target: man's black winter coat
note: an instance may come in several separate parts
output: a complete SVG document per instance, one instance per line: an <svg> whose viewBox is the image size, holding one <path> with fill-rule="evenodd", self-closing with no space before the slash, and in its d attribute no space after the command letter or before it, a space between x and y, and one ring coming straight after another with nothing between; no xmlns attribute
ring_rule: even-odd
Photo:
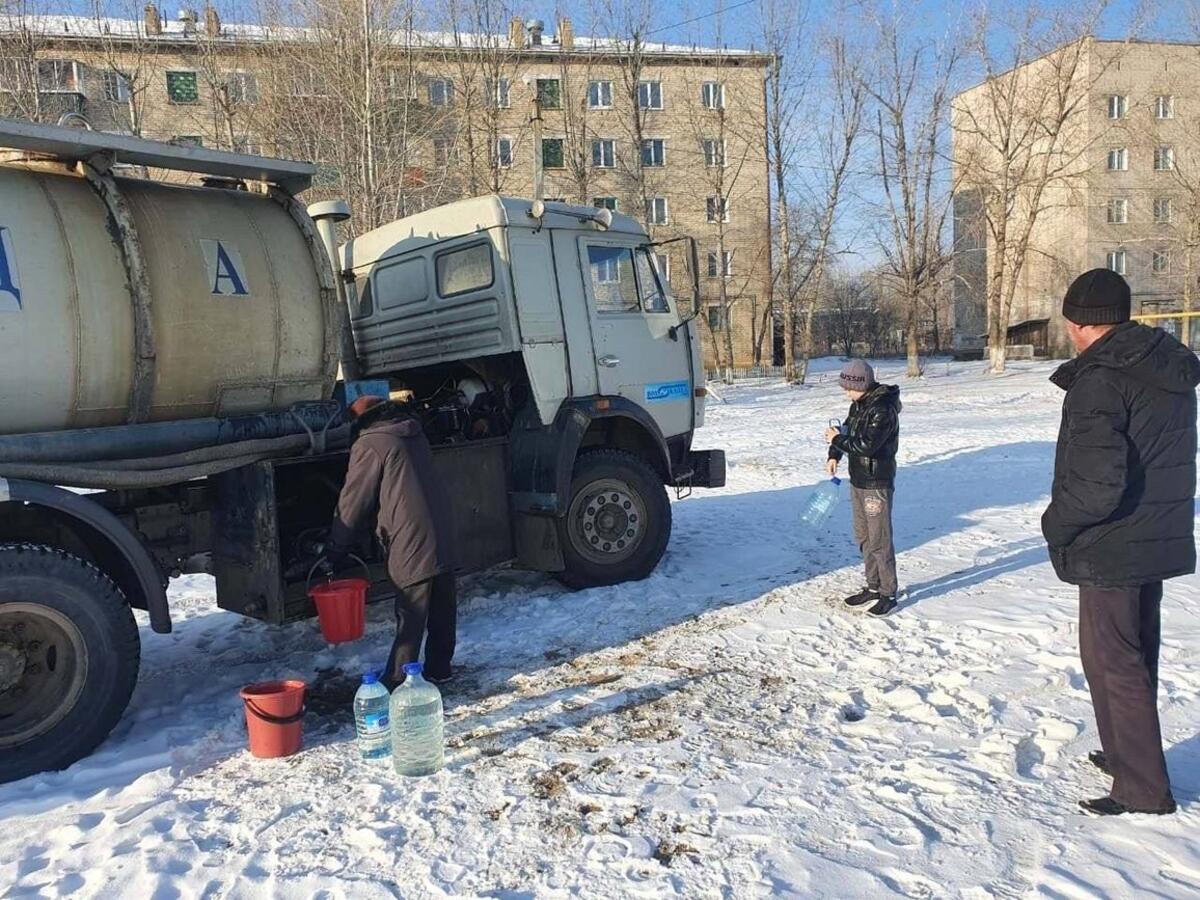
<svg viewBox="0 0 1200 900"><path fill-rule="evenodd" d="M1197 434L1197 403L1195 388L1200 381L1200 363L1194 353L1164 331L1126 322L1056 371L1051 380L1066 392L1058 441L1051 503L1042 518L1042 527L1058 577L1071 584L1100 587L1133 587L1195 572L1196 563L1194 536Z"/></svg>
<svg viewBox="0 0 1200 900"><path fill-rule="evenodd" d="M893 488L896 474L896 458L899 442L899 414L902 408L899 396L899 387L892 385L875 385L859 400L853 403L843 424L843 433L835 437L830 446L829 458L839 460L844 456L849 456L849 470L852 486L862 489L884 489Z"/></svg>

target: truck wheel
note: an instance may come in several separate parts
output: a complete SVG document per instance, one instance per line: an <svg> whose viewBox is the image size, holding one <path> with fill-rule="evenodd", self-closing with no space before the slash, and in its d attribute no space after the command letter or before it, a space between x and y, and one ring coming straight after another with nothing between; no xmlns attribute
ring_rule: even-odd
<svg viewBox="0 0 1200 900"><path fill-rule="evenodd" d="M566 567L557 577L571 588L583 588L643 579L653 572L665 551L670 536L672 516L666 490L657 472L646 461L629 452L605 449L590 451L579 457L574 469L568 515L557 524Z"/></svg>
<svg viewBox="0 0 1200 900"><path fill-rule="evenodd" d="M43 771L64 768L89 754L110 733L128 704L138 674L140 642L135 619L121 591L102 571L84 560L46 546L0 545L0 784Z"/></svg>

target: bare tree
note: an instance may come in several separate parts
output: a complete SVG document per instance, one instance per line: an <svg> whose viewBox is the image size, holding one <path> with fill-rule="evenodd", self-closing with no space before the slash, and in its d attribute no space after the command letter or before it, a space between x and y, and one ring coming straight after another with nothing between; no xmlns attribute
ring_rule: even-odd
<svg viewBox="0 0 1200 900"><path fill-rule="evenodd" d="M1108 4L1101 0L1086 8L1048 12L1031 5L1006 31L986 10L980 14L969 49L985 75L983 83L956 98L953 110L956 175L960 193L972 193L986 233L988 262L986 280L987 338L991 372L1002 373L1005 368L1008 329L1015 295L1026 264L1039 247L1033 242L1039 218L1050 209L1075 204L1088 169L1087 103L1091 88L1114 60L1094 54L1091 33Z"/></svg>
<svg viewBox="0 0 1200 900"><path fill-rule="evenodd" d="M843 37L835 36L827 40L825 50L829 73L828 118L817 130L822 163L816 205L819 211L815 226L810 255L802 267L793 266L794 288L797 302L789 302L785 307L785 377L790 381L802 383L806 380L812 349L813 319L824 273L830 260L834 228L848 182L853 173L852 164L862 128L867 96L861 58ZM797 360L797 325L800 356Z"/></svg>
<svg viewBox="0 0 1200 900"><path fill-rule="evenodd" d="M261 16L269 39L263 42L259 101L253 122L265 140L283 154L318 160L322 165L315 192L331 191L345 198L352 208L352 228L359 233L462 194L451 167L439 164L434 154L435 139L453 133L454 88L451 73L429 73L442 57L441 47L424 45L418 28L422 11L413 0L395 0L361 4L347 0L301 0L283 5L266 5Z"/></svg>
<svg viewBox="0 0 1200 900"><path fill-rule="evenodd" d="M158 84L159 71L158 46L147 33L145 16L158 17L157 7L143 9L141 2L132 2L123 12L131 26L130 30L114 34L108 24L108 17L113 11L113 4L95 0L92 10L97 35L96 42L101 62L98 68L101 79L99 99L111 109L113 124L135 135L142 135L146 127L149 94Z"/></svg>
<svg viewBox="0 0 1200 900"><path fill-rule="evenodd" d="M923 306L931 300L941 274L952 261L943 239L953 194L939 179L939 170L945 155L944 140L952 80L959 61L959 38L952 32L942 44L907 37L902 31L896 15L875 14L879 40L877 70L873 73L868 87L877 107L875 134L883 198L881 214L887 225L877 233L879 246L898 285L906 315L907 376L918 377L923 373L920 361L920 324Z"/></svg>
<svg viewBox="0 0 1200 900"><path fill-rule="evenodd" d="M40 122L57 117L61 112L53 109L44 90L48 64L39 58L45 43L41 18L44 8L37 0L6 0L0 10L0 91L5 107L0 109L6 116Z"/></svg>

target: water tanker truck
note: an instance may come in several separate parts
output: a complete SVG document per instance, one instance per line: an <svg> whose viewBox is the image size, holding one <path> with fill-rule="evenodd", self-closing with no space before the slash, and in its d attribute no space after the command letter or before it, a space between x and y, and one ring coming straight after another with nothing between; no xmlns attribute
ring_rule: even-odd
<svg viewBox="0 0 1200 900"><path fill-rule="evenodd" d="M620 583L650 575L665 551L672 526L668 491L724 485L724 454L691 447L705 410L699 341L691 315L697 290L694 240L677 238L690 263L692 296L679 304L657 271L655 249L638 222L607 210L495 196L463 200L400 220L339 245L336 225L348 215L340 202L299 204L315 170L311 165L0 119L0 280L0 783L72 764L104 740L128 706L139 667L140 636L133 610L144 610L157 634L171 631L168 580L187 572L214 575L218 607L280 626L315 614L305 589L344 479L351 433L342 410L364 391L406 398L424 424L452 501L463 573L507 563L553 574L571 588ZM382 548L366 536L358 550L371 575L373 600L389 596ZM146 177L148 172L201 176L199 185Z"/></svg>

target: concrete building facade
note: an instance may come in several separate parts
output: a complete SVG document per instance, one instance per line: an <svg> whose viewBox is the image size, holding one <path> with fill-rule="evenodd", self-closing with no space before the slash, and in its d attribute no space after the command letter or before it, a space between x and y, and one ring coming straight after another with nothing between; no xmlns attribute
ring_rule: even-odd
<svg viewBox="0 0 1200 900"><path fill-rule="evenodd" d="M659 248L660 266L681 297L690 293L691 269L686 242L666 243L686 235L697 239L701 303L698 311L708 367L754 365L757 345L763 364L772 363L770 191L767 167L764 81L771 59L760 53L576 37L569 21L559 21L552 37L537 22L514 19L507 35L388 33L367 63L308 29L222 23L215 7L167 20L150 4L142 21L54 16L0 20L0 114L53 123L69 112L81 115L93 127L224 149L310 159L322 166L310 199L339 195L349 198L360 229L460 197L489 192L533 195L535 153L541 158L545 197L616 208L643 220ZM372 139L354 117L364 98L346 96L369 71ZM541 101L541 145L531 120L535 95ZM377 156L365 178L360 158L368 145Z"/></svg>
<svg viewBox="0 0 1200 900"><path fill-rule="evenodd" d="M1198 346L1200 331L1183 313L1200 306L1197 290L1200 260L1200 44L1084 40L1078 66L1065 78L1062 68L1038 59L1017 73L1032 94L1048 79L1062 79L1066 90L1075 94L1062 135L1052 150L1034 145L1032 159L1048 151L1053 177L1046 180L1009 319L1009 344L1033 345L1039 353L1065 358L1071 351L1060 313L1062 296L1073 278L1090 268L1108 267L1124 275L1132 287L1134 313ZM998 251L983 208L1002 176L1000 165L978 167L974 176L963 177L982 143L976 132L987 119L988 85L984 82L958 95L953 116L954 158L958 186L954 203L955 278L954 282L955 350L964 355L983 351L987 325L987 280ZM1028 208L1019 201L1010 212L1009 225L1020 225ZM994 173L992 185L978 177L979 170Z"/></svg>

